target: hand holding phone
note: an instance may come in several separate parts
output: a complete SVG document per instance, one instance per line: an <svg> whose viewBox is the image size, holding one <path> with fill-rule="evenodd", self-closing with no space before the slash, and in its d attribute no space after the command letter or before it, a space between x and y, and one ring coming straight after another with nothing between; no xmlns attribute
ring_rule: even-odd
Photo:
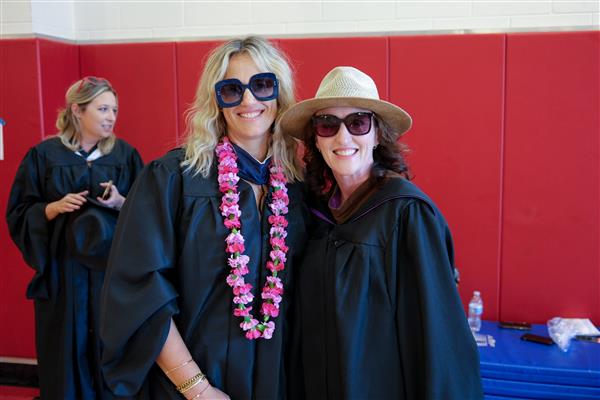
<svg viewBox="0 0 600 400"><path fill-rule="evenodd" d="M101 197L103 200L107 200L110 196L111 188L113 184L113 180L109 180L107 185Z"/></svg>
<svg viewBox="0 0 600 400"><path fill-rule="evenodd" d="M547 345L551 345L555 343L553 341L550 337L533 334L527 333L528 334L524 334L521 336L521 340L529 341L533 342Z"/></svg>

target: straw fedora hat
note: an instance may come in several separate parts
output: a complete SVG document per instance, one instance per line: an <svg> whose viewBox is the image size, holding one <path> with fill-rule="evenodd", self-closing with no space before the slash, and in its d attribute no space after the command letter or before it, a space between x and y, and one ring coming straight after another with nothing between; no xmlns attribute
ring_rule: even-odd
<svg viewBox="0 0 600 400"><path fill-rule="evenodd" d="M280 122L282 131L304 141L305 129L314 113L322 109L337 106L348 106L366 109L375 113L379 119L385 121L391 128L398 138L410 129L412 122L410 115L401 108L393 104L380 99L376 85L372 78L356 68L347 66L338 66L331 70L323 79L314 98L302 101L293 106L284 113Z"/></svg>

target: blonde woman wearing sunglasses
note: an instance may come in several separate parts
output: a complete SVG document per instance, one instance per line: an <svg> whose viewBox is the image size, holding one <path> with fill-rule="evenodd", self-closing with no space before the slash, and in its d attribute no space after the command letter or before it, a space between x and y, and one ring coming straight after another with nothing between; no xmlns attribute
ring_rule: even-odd
<svg viewBox="0 0 600 400"><path fill-rule="evenodd" d="M66 94L66 108L60 112L56 123L59 133L30 149L18 169L10 194L7 210L7 221L11 236L23 254L26 261L36 272L27 289L27 297L33 299L35 308L36 340L40 394L42 399L87 399L104 398L105 393L100 370L98 329L100 294L109 251L119 211L134 180L143 167L138 151L122 140L117 138L113 131L118 115L117 93L106 79L87 77L71 85Z"/></svg>
<svg viewBox="0 0 600 400"><path fill-rule="evenodd" d="M287 347L289 343L288 309L293 295L292 276L305 242L305 221L309 214L304 202L299 169L295 159L295 141L282 136L275 128L281 115L295 101L290 69L284 55L265 39L250 37L230 41L214 49L206 63L188 119L188 137L183 147L172 151L147 166L131 192L118 227L103 294L103 313L101 336L104 344L103 363L106 381L115 395L148 399L278 399L286 397Z"/></svg>
<svg viewBox="0 0 600 400"><path fill-rule="evenodd" d="M409 172L403 157L404 149L397 141L411 126L411 117L397 105L380 100L375 83L369 76L352 67L336 67L325 76L314 98L299 103L282 115L282 130L306 143L306 180L317 201L312 210L318 223L308 243L303 264L299 270L297 293L300 355L298 359L301 366L292 376L301 377L293 389L299 398L316 399L482 399L477 348L466 320L453 278L454 266L452 240L445 220L431 199L408 180Z"/></svg>

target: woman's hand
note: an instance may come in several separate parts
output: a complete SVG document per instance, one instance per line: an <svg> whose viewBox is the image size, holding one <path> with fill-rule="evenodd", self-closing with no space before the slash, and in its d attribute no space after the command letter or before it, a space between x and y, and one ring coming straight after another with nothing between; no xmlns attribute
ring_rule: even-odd
<svg viewBox="0 0 600 400"><path fill-rule="evenodd" d="M104 182L99 184L104 188L110 187L109 191L109 195L105 200L100 197L96 197L98 201L108 207L114 208L115 209L120 210L123 205L125 198L119 192L116 186L110 182Z"/></svg>
<svg viewBox="0 0 600 400"><path fill-rule="evenodd" d="M157 364L176 387L201 373L200 369L192 357L179 332L173 320L171 318L169 333L161 351L156 360ZM211 385L206 377L203 381L192 387L184 393L184 397L189 400L209 400L207 399L226 400L231 398L229 396Z"/></svg>
<svg viewBox="0 0 600 400"><path fill-rule="evenodd" d="M190 394L186 393L186 398L189 400L229 400L230 398L228 395L221 391L217 388L212 386L207 380L206 383L202 385L199 385L198 389L194 391L190 390Z"/></svg>
<svg viewBox="0 0 600 400"><path fill-rule="evenodd" d="M198 399L207 399L229 400L230 398L228 395L216 388L212 386L211 386L205 390L199 398Z"/></svg>
<svg viewBox="0 0 600 400"><path fill-rule="evenodd" d="M46 218L50 221L56 218L60 214L72 212L80 209L80 207L88 200L84 197L90 192L86 191L88 190L77 193L70 193L66 195L61 199L54 202L48 203L45 209Z"/></svg>

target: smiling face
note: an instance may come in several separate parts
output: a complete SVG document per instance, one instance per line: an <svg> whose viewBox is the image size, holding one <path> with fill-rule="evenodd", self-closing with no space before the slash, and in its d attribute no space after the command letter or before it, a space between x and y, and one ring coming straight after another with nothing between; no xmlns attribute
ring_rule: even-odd
<svg viewBox="0 0 600 400"><path fill-rule="evenodd" d="M344 124L342 123L338 131L334 136L328 137L323 137L316 135L316 145L328 166L330 167L339 186L343 189L346 187L351 188L355 188L367 180L374 162L373 155L373 149L378 143L375 131L375 125L372 120L370 133L359 136L351 135ZM333 115L341 119L345 118L347 115L358 112L371 112L368 110L352 107L332 107L320 110L314 115L322 115L326 114Z"/></svg>
<svg viewBox="0 0 600 400"><path fill-rule="evenodd" d="M78 105L74 104L72 110L78 119L81 133L81 142L84 147L91 144L92 146L101 140L110 136L113 132L114 126L116 122L118 110L117 100L114 94L110 91L106 91L96 97L82 110Z"/></svg>
<svg viewBox="0 0 600 400"><path fill-rule="evenodd" d="M277 115L277 100L263 101L259 101L251 94L250 90L246 90L243 95L242 103L234 107L223 108L222 110L227 126L227 133L232 141L242 146L249 141L266 141L272 125ZM226 73L223 79L237 79L246 85L252 76L262 72L271 72L260 70L250 56L242 53L231 57Z"/></svg>

